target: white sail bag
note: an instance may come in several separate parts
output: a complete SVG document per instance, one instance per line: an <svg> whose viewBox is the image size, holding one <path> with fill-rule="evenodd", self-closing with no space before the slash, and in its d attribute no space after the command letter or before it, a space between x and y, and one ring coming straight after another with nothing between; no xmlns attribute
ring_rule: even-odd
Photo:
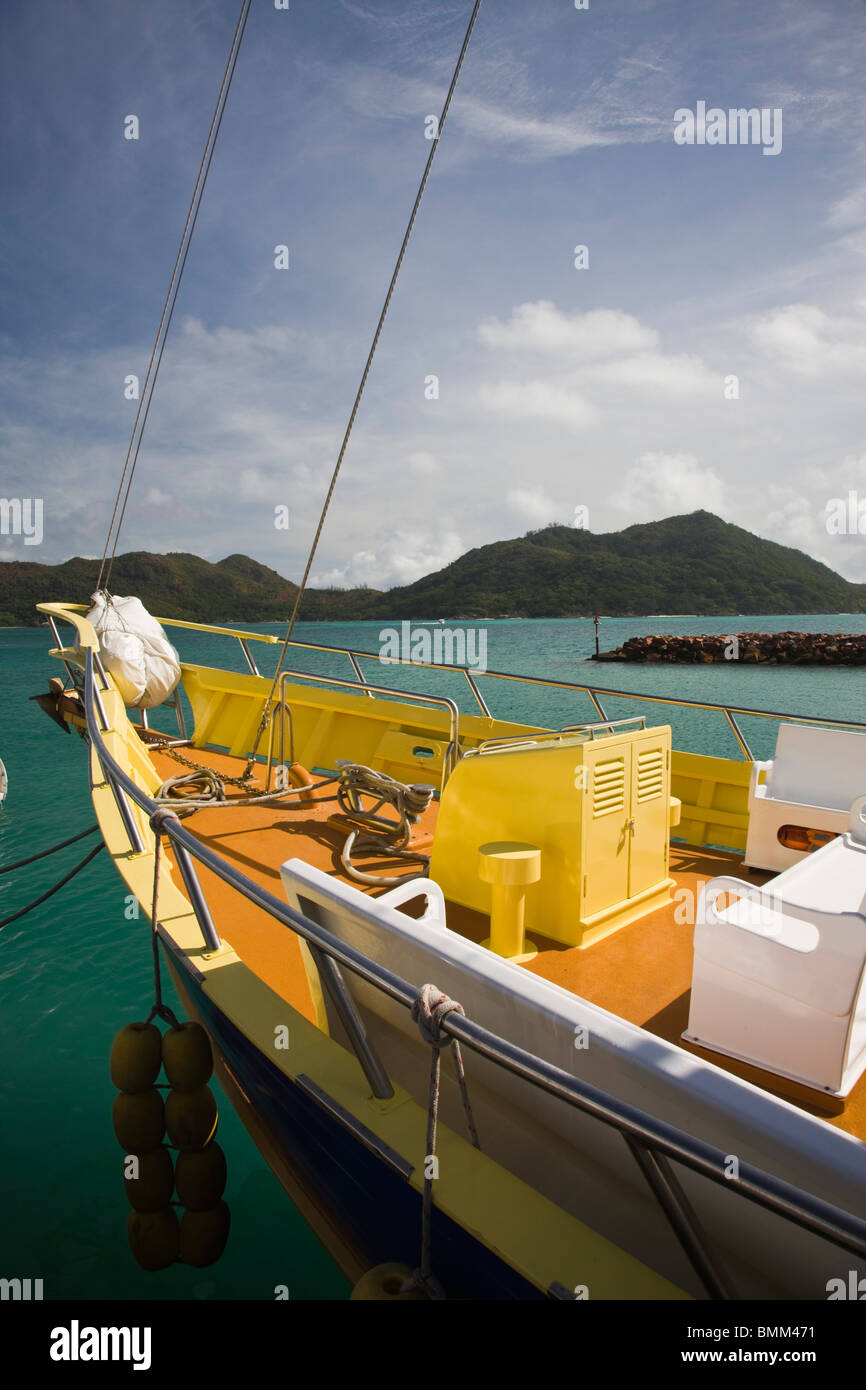
<svg viewBox="0 0 866 1390"><path fill-rule="evenodd" d="M86 616L99 637L101 659L106 670L112 675L127 706L145 709L159 706L174 692L181 678L180 658L161 626L147 611L138 598L114 596L98 591L91 596L92 607Z"/></svg>

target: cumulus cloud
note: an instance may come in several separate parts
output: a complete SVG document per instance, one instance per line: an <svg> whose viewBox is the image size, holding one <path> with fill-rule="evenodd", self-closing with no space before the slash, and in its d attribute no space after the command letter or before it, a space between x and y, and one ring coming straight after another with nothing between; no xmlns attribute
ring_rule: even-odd
<svg viewBox="0 0 866 1390"><path fill-rule="evenodd" d="M727 507L725 484L712 468L701 465L694 455L687 453L667 453L659 451L647 451L628 468L615 502L616 507L633 518L648 521L703 509L720 515Z"/></svg>
<svg viewBox="0 0 866 1390"><path fill-rule="evenodd" d="M595 408L574 388L542 380L514 381L501 380L494 385L483 385L479 394L480 403L488 410L505 419L518 420L538 420L554 422L576 430L581 430L596 423L598 417Z"/></svg>
<svg viewBox="0 0 866 1390"><path fill-rule="evenodd" d="M563 522L569 519L567 507L551 498L543 488L526 489L516 488L508 491L506 495L506 504L523 523L533 526L544 525L556 521Z"/></svg>
<svg viewBox="0 0 866 1390"><path fill-rule="evenodd" d="M866 545L858 523L866 508L866 454L847 455L841 462L828 462L821 468L812 466L800 471L786 484L770 483L765 491L770 508L762 519L753 519L751 529L771 540L802 550L855 582L866 580ZM828 523L841 512L844 522L843 530Z"/></svg>
<svg viewBox="0 0 866 1390"><path fill-rule="evenodd" d="M438 462L433 454L425 451L414 451L409 456L408 462L411 471L420 476L430 476L440 471Z"/></svg>
<svg viewBox="0 0 866 1390"><path fill-rule="evenodd" d="M721 376L709 370L697 355L667 355L660 350L658 332L624 311L605 308L568 314L550 301L543 300L517 305L506 322L492 317L479 324L478 339L494 353L524 364L527 375L482 385L478 398L487 409L511 420L546 421L580 431L600 423L612 409L621 410L623 390L649 397L699 398L721 393ZM545 378L537 377L539 362L544 364Z"/></svg>
<svg viewBox="0 0 866 1390"><path fill-rule="evenodd" d="M598 309L570 315L559 310L552 301L543 300L516 305L506 324L495 318L485 319L478 328L479 340L490 348L512 352L550 354L563 360L585 362L650 350L657 346L658 334L621 310Z"/></svg>
<svg viewBox="0 0 866 1390"><path fill-rule="evenodd" d="M767 355L792 372L808 376L836 373L861 372L866 368L866 319L830 315L816 305L797 303L778 308L754 322L752 332L755 342Z"/></svg>
<svg viewBox="0 0 866 1390"><path fill-rule="evenodd" d="M351 587L363 585L379 589L408 584L449 564L465 552L466 547L458 534L453 531L427 534L410 530L399 530L375 550L356 551L346 565L311 577L311 587Z"/></svg>
<svg viewBox="0 0 866 1390"><path fill-rule="evenodd" d="M642 353L615 361L597 364L588 371L589 379L598 383L617 385L655 394L693 398L713 393L721 395L723 381L719 375L708 370L698 357L689 355L667 356L657 353Z"/></svg>

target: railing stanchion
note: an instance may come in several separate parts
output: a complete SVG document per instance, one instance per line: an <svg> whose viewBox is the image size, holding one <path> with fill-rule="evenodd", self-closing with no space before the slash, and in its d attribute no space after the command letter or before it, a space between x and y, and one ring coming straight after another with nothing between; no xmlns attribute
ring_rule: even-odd
<svg viewBox="0 0 866 1390"><path fill-rule="evenodd" d="M754 757L751 750L736 721L730 709L725 707L724 712L746 760L750 761L754 761Z"/></svg>
<svg viewBox="0 0 866 1390"><path fill-rule="evenodd" d="M603 707L594 690L587 686L586 691L600 719L605 722L607 721L607 716Z"/></svg>
<svg viewBox="0 0 866 1390"><path fill-rule="evenodd" d="M666 1159L648 1147L624 1134L625 1141L671 1225L680 1244L710 1297L715 1300L731 1300L734 1296L722 1273L714 1264L707 1250L708 1241L690 1202Z"/></svg>
<svg viewBox="0 0 866 1390"><path fill-rule="evenodd" d="M261 675L252 655L246 638L240 637L238 639L251 673L256 676Z"/></svg>
<svg viewBox="0 0 866 1390"><path fill-rule="evenodd" d="M101 681L102 689L107 690L110 688L108 679L100 656L98 652L94 652L94 662Z"/></svg>
<svg viewBox="0 0 866 1390"><path fill-rule="evenodd" d="M481 709L484 716L488 718L492 718L491 713L468 668L462 668L473 694Z"/></svg>
<svg viewBox="0 0 866 1390"><path fill-rule="evenodd" d="M180 683L175 689L174 696L172 703L175 710L178 730L183 740L188 742L188 735L180 697L181 691Z"/></svg>
<svg viewBox="0 0 866 1390"><path fill-rule="evenodd" d="M319 971L320 977L346 1032L374 1096L378 1099L392 1099L394 1091L384 1067L369 1041L361 1016L336 962L329 955L311 944L310 950Z"/></svg>
<svg viewBox="0 0 866 1390"><path fill-rule="evenodd" d="M217 932L190 856L185 847L173 838L171 829L166 825L165 833L171 841L177 864L205 942L209 950L216 951L221 949L221 940Z"/></svg>
<svg viewBox="0 0 866 1390"><path fill-rule="evenodd" d="M347 653L351 664L357 676L358 682L365 687L365 692L370 698L374 698L371 690L366 688L366 682L359 664L353 650Z"/></svg>

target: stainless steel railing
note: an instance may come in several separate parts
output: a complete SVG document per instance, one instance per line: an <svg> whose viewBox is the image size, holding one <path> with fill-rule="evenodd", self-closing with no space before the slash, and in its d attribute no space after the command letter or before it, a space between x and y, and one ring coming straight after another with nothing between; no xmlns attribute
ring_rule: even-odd
<svg viewBox="0 0 866 1390"><path fill-rule="evenodd" d="M481 674L486 679L579 692L588 696L601 723L610 723L600 697L607 695L616 698L636 699L646 703L672 707L699 709L716 712L724 716L745 760L754 761L754 754L738 723L738 715L813 725L856 729L866 731L866 722L840 719L824 719L717 703L577 683L556 679L490 670L472 672L466 667L443 663L414 660L405 663L389 657L388 665L403 665L451 672L465 677L482 714L492 718L490 707L477 686L476 677ZM300 650L318 651L346 656L361 680L360 659L379 660L379 653L294 641L289 645Z"/></svg>
<svg viewBox="0 0 866 1390"><path fill-rule="evenodd" d="M739 717L751 717L824 727L828 726L866 731L866 721L811 717L761 709L583 684L545 677L486 670L482 672L450 663L388 658L385 664L453 673L466 680L480 714L486 718L496 718L477 683L478 676L495 681L576 692L588 696L601 724L611 723L601 701L601 696L637 700L650 705L716 712L725 718L744 760L754 761L754 754L738 722ZM346 688L357 688L373 698L375 687L367 682L360 663L365 660L380 662L380 653L295 640L288 645L294 650L339 655L348 661L355 678ZM248 647L251 640L273 645L280 641L272 635L166 618L157 618L165 626L231 637L238 641L250 672L256 676L260 673ZM85 612L85 605L65 604L39 604L38 608L47 615L60 646L54 617L74 621L65 615ZM297 676L327 684L330 678L298 671ZM180 731L187 736L180 723L182 716L179 703L177 709ZM400 693L387 688L386 694Z"/></svg>
<svg viewBox="0 0 866 1390"><path fill-rule="evenodd" d="M726 1177L727 1155L720 1149L581 1080L454 1011L443 1020L442 1028L472 1051L620 1133L710 1298L725 1299L736 1297L671 1166L671 1160L858 1257L866 1259L866 1221L743 1161L735 1184ZM328 958L338 972L341 965L409 1010L417 1000L418 988L341 940L319 924L295 911L201 843L180 821L165 816L161 828L170 840L207 949L219 950L220 942L192 861L196 859L244 897L303 938L314 951ZM160 808L117 763L106 747L99 724L106 724L94 680L94 652L86 650L84 702L88 734L105 777L121 805L127 797L150 817ZM372 1085L376 1084L373 1061L350 1030L357 1057Z"/></svg>

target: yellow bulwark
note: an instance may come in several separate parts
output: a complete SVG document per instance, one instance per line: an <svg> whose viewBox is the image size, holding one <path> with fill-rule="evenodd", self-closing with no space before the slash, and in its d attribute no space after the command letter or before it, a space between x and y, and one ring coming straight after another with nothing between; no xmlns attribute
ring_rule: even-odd
<svg viewBox="0 0 866 1390"><path fill-rule="evenodd" d="M745 851L749 817L749 788L753 763L675 751L672 755L672 792L682 803L677 837L689 844L715 846L741 851Z"/></svg>

